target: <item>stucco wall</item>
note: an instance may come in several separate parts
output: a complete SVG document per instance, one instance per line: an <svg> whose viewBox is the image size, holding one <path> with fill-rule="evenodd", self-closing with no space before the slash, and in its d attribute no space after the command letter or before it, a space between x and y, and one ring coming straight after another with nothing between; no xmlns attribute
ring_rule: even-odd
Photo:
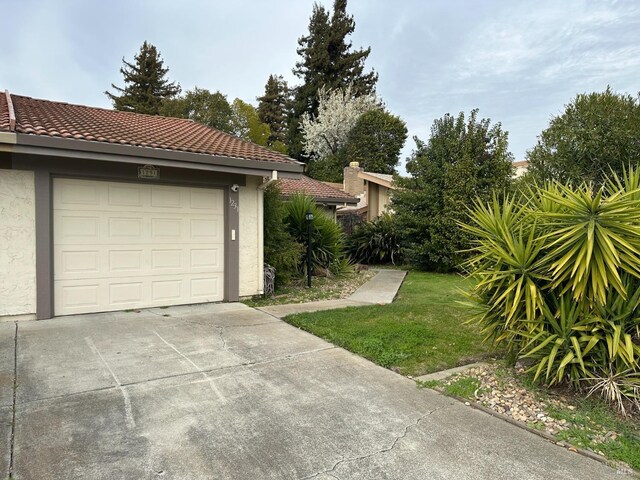
<svg viewBox="0 0 640 480"><path fill-rule="evenodd" d="M35 193L33 172L0 169L0 316L30 314L35 313L36 309L35 221Z"/></svg>
<svg viewBox="0 0 640 480"><path fill-rule="evenodd" d="M239 296L248 296L263 293L263 191L257 187L262 183L262 177L247 177L246 186L239 189L239 253L240 259Z"/></svg>
<svg viewBox="0 0 640 480"><path fill-rule="evenodd" d="M379 216L381 216L384 212L388 210L388 205L390 201L390 189L384 186L380 186L380 191L379 196L380 194L379 209Z"/></svg>

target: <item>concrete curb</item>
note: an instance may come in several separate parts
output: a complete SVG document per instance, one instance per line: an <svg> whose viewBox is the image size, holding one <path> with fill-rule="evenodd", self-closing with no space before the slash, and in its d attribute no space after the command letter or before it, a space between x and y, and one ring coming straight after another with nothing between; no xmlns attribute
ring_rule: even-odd
<svg viewBox="0 0 640 480"><path fill-rule="evenodd" d="M445 379L453 375L463 373L473 368L489 365L485 362L477 362L475 363L469 364L449 369L436 372L429 374L423 375L419 377L414 377L413 380L422 382L429 381L436 381Z"/></svg>

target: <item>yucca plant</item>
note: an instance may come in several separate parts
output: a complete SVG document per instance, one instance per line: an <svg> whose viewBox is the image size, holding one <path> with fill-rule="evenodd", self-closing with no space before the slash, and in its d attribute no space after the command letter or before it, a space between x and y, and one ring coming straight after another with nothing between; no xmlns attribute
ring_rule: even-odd
<svg viewBox="0 0 640 480"><path fill-rule="evenodd" d="M549 280L540 261L541 251L543 247L542 240L536 236L536 222L528 211L526 205L518 204L513 197L507 196L501 204L496 197L491 204L485 205L477 203L469 215L473 223L463 226L474 238L474 253L464 265L465 270L475 277L476 285L469 298L480 308L475 318L482 326L487 338L496 343L504 343L509 354L517 353L522 348L523 334L532 332L534 327L533 323L542 311L544 300L542 288Z"/></svg>
<svg viewBox="0 0 640 480"><path fill-rule="evenodd" d="M630 399L636 390L639 367L640 351L640 171L630 167L621 178L612 176L604 186L596 189L588 183L574 187L557 183L530 186L526 194L515 198L507 196L501 202L496 198L489 204L476 203L471 209L468 224L462 226L474 240L470 257L463 267L477 282L468 296L477 310L472 320L480 324L488 339L503 346L514 357L526 357L534 362L531 369L536 379L550 385L567 382L579 389L581 385L600 386L598 391L611 391L611 385L619 385L620 398Z"/></svg>
<svg viewBox="0 0 640 480"><path fill-rule="evenodd" d="M402 257L402 249L399 231L394 223L393 218L390 214L386 213L376 219L368 222L364 222L357 226L354 231L348 239L348 249L351 256L355 261L370 264L391 263L395 265Z"/></svg>
<svg viewBox="0 0 640 480"><path fill-rule="evenodd" d="M552 287L562 286L565 291L570 290L575 301L585 300L604 303L607 290L612 287L624 298L627 294L622 283L620 275L624 271L640 276L640 222L637 200L623 196L623 190L616 191L607 196L603 188L594 191L590 185L584 184L576 188L562 185L542 191L542 196L560 207L551 212L542 210L538 214L547 233L543 236L550 251L546 257L553 277Z"/></svg>
<svg viewBox="0 0 640 480"><path fill-rule="evenodd" d="M312 266L314 270L323 269L335 274L345 273L345 255L345 241L344 234L340 226L325 212L319 208L311 197L299 194L292 197L285 205L285 221L292 236L301 244L306 246L308 234L308 224L306 218L306 214L309 210L314 216L312 227ZM306 267L305 257L301 257L299 267L301 273Z"/></svg>

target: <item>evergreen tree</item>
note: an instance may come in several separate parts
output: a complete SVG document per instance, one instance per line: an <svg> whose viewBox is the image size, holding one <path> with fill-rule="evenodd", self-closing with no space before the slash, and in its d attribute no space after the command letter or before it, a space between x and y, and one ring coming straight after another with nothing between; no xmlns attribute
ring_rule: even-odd
<svg viewBox="0 0 640 480"><path fill-rule="evenodd" d="M375 93L375 87L378 76L373 70L367 73L364 72L364 64L370 52L370 48L354 50L348 38L355 30L355 23L352 16L346 14L347 0L334 0L333 11L331 16L324 7L315 3L309 25L309 33L298 40L299 47L297 51L301 58L292 71L303 83L295 91L288 131L288 142L290 155L299 159L303 152L303 138L299 126L302 115L306 113L313 117L317 114L318 108L317 92L324 86L328 90L351 87L356 95L366 95Z"/></svg>
<svg viewBox="0 0 640 480"><path fill-rule="evenodd" d="M119 69L124 77L125 86L122 88L112 84L112 88L116 89L116 93L104 92L112 101L116 110L156 115L160 113L161 106L164 100L173 98L180 93L180 85L165 79L169 69L163 66L164 62L155 46L145 41L141 47L139 52L134 58L134 63L129 63L122 57L123 66Z"/></svg>
<svg viewBox="0 0 640 480"><path fill-rule="evenodd" d="M270 75L265 87L265 92L263 96L257 98L259 103L257 110L258 116L261 122L266 124L270 127L269 145L273 145L277 142L283 145L286 141L287 117L288 87L286 82L282 76Z"/></svg>
<svg viewBox="0 0 640 480"><path fill-rule="evenodd" d="M392 208L395 213L394 217L401 232L408 259L411 264L427 270L449 271L457 268L470 246L468 235L459 226L459 222L467 220L467 207L471 206L474 200L490 201L494 193L500 194L510 187L513 172L512 155L508 150L508 133L502 130L500 123L492 125L489 119L477 119L478 110L473 110L467 119L462 112L456 117L449 114L434 121L429 142L424 142L415 137L416 149L407 161L406 168L411 177L396 177L394 181L397 187L392 196Z"/></svg>
<svg viewBox="0 0 640 480"><path fill-rule="evenodd" d="M640 159L640 96L634 97L630 95L614 93L608 86L605 91L577 95L565 108L564 113L552 119L548 128L542 132L535 147L526 153L529 163L529 171L526 177L532 177L540 182L554 180L578 184L588 181L601 186L612 173L620 175L631 165L637 164Z"/></svg>

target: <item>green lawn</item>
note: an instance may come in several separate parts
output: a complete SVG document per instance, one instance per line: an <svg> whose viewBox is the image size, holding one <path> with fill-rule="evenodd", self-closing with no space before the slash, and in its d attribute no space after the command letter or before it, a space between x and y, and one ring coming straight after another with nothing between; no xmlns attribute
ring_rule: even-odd
<svg viewBox="0 0 640 480"><path fill-rule="evenodd" d="M490 355L489 347L483 344L478 329L474 326L463 324L467 317L467 308L456 302L465 299L458 290L468 288L468 281L456 275L409 272L394 304L382 306L371 306L293 315L284 319L290 323L384 366L405 375L417 376L477 361Z"/></svg>

